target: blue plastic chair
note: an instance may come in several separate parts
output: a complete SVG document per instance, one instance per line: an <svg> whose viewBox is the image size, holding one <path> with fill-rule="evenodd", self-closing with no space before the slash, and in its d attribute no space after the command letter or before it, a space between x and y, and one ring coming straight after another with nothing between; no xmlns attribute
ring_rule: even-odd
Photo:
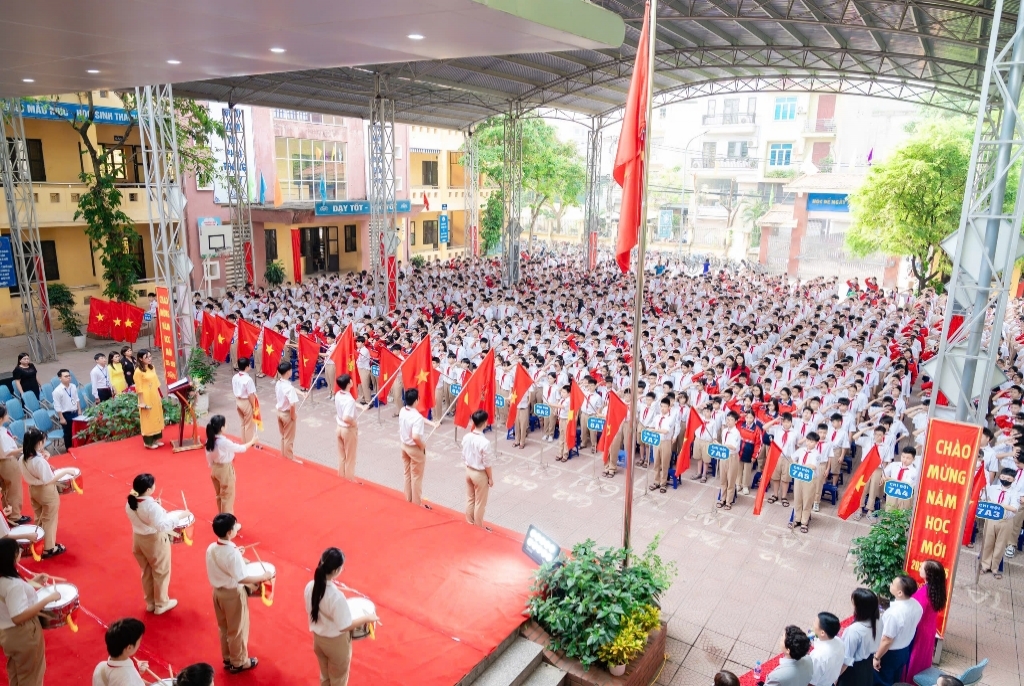
<svg viewBox="0 0 1024 686"><path fill-rule="evenodd" d="M54 423L49 414L43 408L33 412L33 420L39 430L43 432L50 441L60 441L63 446L64 440L64 433L60 425ZM67 451L68 446L64 445L64 450Z"/></svg>
<svg viewBox="0 0 1024 686"><path fill-rule="evenodd" d="M33 413L37 410L41 409L40 403L35 393L31 391L26 391L22 397L22 401L25 411L29 413Z"/></svg>
<svg viewBox="0 0 1024 686"><path fill-rule="evenodd" d="M84 411L87 407L91 407L94 403L92 397L86 394L85 389L81 388L78 388L78 393L80 405L79 406L81 411Z"/></svg>
<svg viewBox="0 0 1024 686"><path fill-rule="evenodd" d="M990 661L986 658L979 663L965 670L959 677L960 681L966 686L972 686L979 683L982 679L985 666ZM920 673L914 677L914 681L917 686L935 686L938 677L945 673L935 667L932 667Z"/></svg>
<svg viewBox="0 0 1024 686"><path fill-rule="evenodd" d="M822 493L822 497L828 496L830 499L833 506L836 504L838 496L838 490L837 485L826 482L823 485Z"/></svg>
<svg viewBox="0 0 1024 686"><path fill-rule="evenodd" d="M60 386L60 380L58 376L54 376L50 381L51 388L56 389L59 384Z"/></svg>
<svg viewBox="0 0 1024 686"><path fill-rule="evenodd" d="M91 405L96 403L96 401L93 392L93 387L91 383L85 385L82 389L89 400Z"/></svg>
<svg viewBox="0 0 1024 686"><path fill-rule="evenodd" d="M48 409L52 409L53 405L53 388L49 383L41 385L40 390L40 395L39 400L42 406Z"/></svg>
<svg viewBox="0 0 1024 686"><path fill-rule="evenodd" d="M8 427L11 432L15 437L18 443L22 444L24 440L24 436L26 428L23 420L17 420L11 422Z"/></svg>
<svg viewBox="0 0 1024 686"><path fill-rule="evenodd" d="M14 398L5 402L8 415L14 421L20 420L24 421L26 417L22 403L19 399Z"/></svg>
<svg viewBox="0 0 1024 686"><path fill-rule="evenodd" d="M71 377L71 382L77 386L81 386L80 385L74 373L73 372L69 372Z"/></svg>
<svg viewBox="0 0 1024 686"><path fill-rule="evenodd" d="M14 399L14 396L9 388L5 386L0 385L0 402L5 402L5 403L9 400Z"/></svg>

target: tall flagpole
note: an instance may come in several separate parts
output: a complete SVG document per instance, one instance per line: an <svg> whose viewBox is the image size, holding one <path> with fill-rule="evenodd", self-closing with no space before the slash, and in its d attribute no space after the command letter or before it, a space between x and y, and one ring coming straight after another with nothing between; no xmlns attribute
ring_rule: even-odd
<svg viewBox="0 0 1024 686"><path fill-rule="evenodd" d="M634 483L634 448L637 442L638 430L638 386L641 352L640 347L645 278L644 273L647 227L648 177L651 138L650 134L653 117L653 95L656 43L657 13L658 0L650 0L650 24L648 36L648 73L646 115L646 130L644 136L643 175L643 188L638 239L633 337L632 344L630 411L627 436L626 483L624 502L622 546L629 550L631 543L631 529Z"/></svg>

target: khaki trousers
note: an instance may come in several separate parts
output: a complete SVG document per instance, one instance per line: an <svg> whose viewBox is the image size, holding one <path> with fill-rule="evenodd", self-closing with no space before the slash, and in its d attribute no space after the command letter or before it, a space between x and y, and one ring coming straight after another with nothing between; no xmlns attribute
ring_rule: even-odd
<svg viewBox="0 0 1024 686"><path fill-rule="evenodd" d="M789 501L789 486L792 481L790 473L791 459L783 455L780 455L771 476L771 483L772 493L781 500Z"/></svg>
<svg viewBox="0 0 1024 686"><path fill-rule="evenodd" d="M248 665L247 643L249 631L249 616L246 593L241 585L234 588L213 588L213 603L219 631L222 659L230 661L231 665L237 667Z"/></svg>
<svg viewBox="0 0 1024 686"><path fill-rule="evenodd" d="M623 421L620 425L609 446L608 459L606 464L606 468L609 473L613 475L617 472L618 455L623 445L627 422Z"/></svg>
<svg viewBox="0 0 1024 686"><path fill-rule="evenodd" d="M9 629L0 629L0 644L7 661L6 669L10 686L43 686L45 669L45 648L42 629L38 617Z"/></svg>
<svg viewBox="0 0 1024 686"><path fill-rule="evenodd" d="M489 489L486 471L477 470L466 466L466 473L467 498L466 515L467 522L472 525L483 526L485 509L488 497Z"/></svg>
<svg viewBox="0 0 1024 686"><path fill-rule="evenodd" d="M813 504L820 504L824 483L828 475L829 468L828 463L816 465L815 474L812 484L813 490Z"/></svg>
<svg viewBox="0 0 1024 686"><path fill-rule="evenodd" d="M719 460L717 467L719 471L720 482L722 491L720 500L725 503L732 503L736 496L736 492L741 472L741 466L738 458L738 454L730 454L729 458L725 460Z"/></svg>
<svg viewBox="0 0 1024 686"><path fill-rule="evenodd" d="M495 417L491 418L496 427L505 427L510 409L509 406L509 399L510 391L501 390L497 392L504 400L504 404L499 408L496 403L495 412Z"/></svg>
<svg viewBox="0 0 1024 686"><path fill-rule="evenodd" d="M668 437L663 436L662 441L658 446L654 448L654 485L666 486L668 480L668 473L672 452L672 444Z"/></svg>
<svg viewBox="0 0 1024 686"><path fill-rule="evenodd" d="M559 432L559 443L560 445L558 457L567 457L569 450L567 441L568 439L568 431L575 431L575 426L570 428L568 425L569 423L567 418L559 418L557 421Z"/></svg>
<svg viewBox="0 0 1024 686"><path fill-rule="evenodd" d="M913 506L913 498L907 499L899 499L890 497L886 494L884 507L886 511L897 510L910 510Z"/></svg>
<svg viewBox="0 0 1024 686"><path fill-rule="evenodd" d="M694 444L693 461L707 465L711 463L712 459L709 452L709 446L713 443L709 440L694 438Z"/></svg>
<svg viewBox="0 0 1024 686"><path fill-rule="evenodd" d="M579 448L581 449L597 445L597 432L589 429L588 425L589 419L594 415L585 414L581 413L580 418L580 433L581 435Z"/></svg>
<svg viewBox="0 0 1024 686"><path fill-rule="evenodd" d="M0 487L3 493L2 502L4 507L10 506L12 510L10 517L10 521L16 521L22 516L23 496L22 472L17 457L7 459L0 459Z"/></svg>
<svg viewBox="0 0 1024 686"><path fill-rule="evenodd" d="M236 478L234 467L233 463L214 463L211 468L211 478L215 491L218 513L233 513L233 509L236 492L235 488Z"/></svg>
<svg viewBox="0 0 1024 686"><path fill-rule="evenodd" d="M352 652L352 644L351 633L346 631L336 637L327 638L313 633L313 649L319 665L320 679L319 686L348 686L349 676Z"/></svg>
<svg viewBox="0 0 1024 686"><path fill-rule="evenodd" d="M515 442L517 445L524 446L529 433L530 417L529 408L517 408L516 420L514 425L515 437Z"/></svg>
<svg viewBox="0 0 1024 686"><path fill-rule="evenodd" d="M249 398L236 398L236 409L241 422L242 443L247 443L252 439L256 431L256 425L253 417L254 413L253 401Z"/></svg>
<svg viewBox="0 0 1024 686"><path fill-rule="evenodd" d="M360 401L365 404L369 404L372 400L373 395L370 389L370 381L371 377L370 370L359 368L358 370L360 378L358 386L358 390Z"/></svg>
<svg viewBox="0 0 1024 686"><path fill-rule="evenodd" d="M814 499L814 486L815 480L808 482L796 480L794 484L794 522L805 526L808 524Z"/></svg>
<svg viewBox="0 0 1024 686"><path fill-rule="evenodd" d="M339 455L339 476L351 480L355 478L355 471L358 436L358 428L354 426L352 427L344 427L338 426L336 430L338 455Z"/></svg>
<svg viewBox="0 0 1024 686"><path fill-rule="evenodd" d="M296 422L291 415L291 411L283 412L278 411L278 425L281 437L281 449L282 455L288 459L294 459L294 453L293 449L296 426Z"/></svg>
<svg viewBox="0 0 1024 686"><path fill-rule="evenodd" d="M133 535L132 552L141 569L142 586L147 609L165 607L170 597L168 592L171 572L171 544L167 533L137 534Z"/></svg>
<svg viewBox="0 0 1024 686"><path fill-rule="evenodd" d="M60 497L54 484L42 486L30 486L30 500L36 520L35 524L44 530L44 544L46 551L55 548Z"/></svg>
<svg viewBox="0 0 1024 686"><path fill-rule="evenodd" d="M388 400L394 407L393 416L397 417L401 408L403 405L404 390L400 379L394 381L389 389Z"/></svg>
<svg viewBox="0 0 1024 686"><path fill-rule="evenodd" d="M997 568L1003 558L1005 551L1011 540L1016 543L1016 532L1013 528L1013 517L997 521L986 521L984 527L984 534L981 561L981 567L983 571L991 571Z"/></svg>
<svg viewBox="0 0 1024 686"><path fill-rule="evenodd" d="M556 416L552 415L552 416L542 418L543 425L543 429L545 437L553 437L556 425L558 427L558 420Z"/></svg>
<svg viewBox="0 0 1024 686"><path fill-rule="evenodd" d="M402 444L402 453L404 480L404 491L406 500L417 505L421 504L422 481L425 464L425 451L414 445L408 445Z"/></svg>
<svg viewBox="0 0 1024 686"><path fill-rule="evenodd" d="M874 508L875 499L884 495L884 478L883 470L880 468L874 471L870 476L862 503L862 507L871 512Z"/></svg>

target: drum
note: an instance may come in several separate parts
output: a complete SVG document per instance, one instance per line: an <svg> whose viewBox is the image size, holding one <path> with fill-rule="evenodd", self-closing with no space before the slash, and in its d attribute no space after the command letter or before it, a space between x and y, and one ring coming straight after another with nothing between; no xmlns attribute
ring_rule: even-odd
<svg viewBox="0 0 1024 686"><path fill-rule="evenodd" d="M19 540L19 544L24 552L31 552L35 561L40 561L44 545L43 541L44 537L44 531L41 527L33 525L20 525L11 528L10 533L11 536L22 536L29 535L31 538L27 540Z"/></svg>
<svg viewBox="0 0 1024 686"><path fill-rule="evenodd" d="M248 597L252 597L257 596L261 597L265 605L270 606L273 600L274 583L276 579L276 568L272 563L266 562L249 562L245 564L245 577L261 575L268 571L271 573L271 578L258 584L245 586L246 593Z"/></svg>
<svg viewBox="0 0 1024 686"><path fill-rule="evenodd" d="M352 598L347 600L352 618L376 613L375 612L375 605L369 599L363 598ZM352 629L352 639L356 640L368 637L373 638L375 631L375 623L370 622Z"/></svg>
<svg viewBox="0 0 1024 686"><path fill-rule="evenodd" d="M59 495L66 495L75 492L81 494L83 493L82 486L82 476L80 468L68 468L72 473L66 475L62 477L56 483L56 487Z"/></svg>
<svg viewBox="0 0 1024 686"><path fill-rule="evenodd" d="M192 535L195 522L195 516L190 512L186 510L175 510L168 512L168 516L177 521L178 523L173 530L176 535L171 540L173 544L182 543L190 546L194 543Z"/></svg>
<svg viewBox="0 0 1024 686"><path fill-rule="evenodd" d="M58 628L67 625L74 631L78 630L74 619L80 604L78 588L71 583L58 583L53 585L47 585L37 590L37 597L42 598L55 591L60 593L60 598L46 605L41 613L41 617L44 621L43 628L48 629Z"/></svg>

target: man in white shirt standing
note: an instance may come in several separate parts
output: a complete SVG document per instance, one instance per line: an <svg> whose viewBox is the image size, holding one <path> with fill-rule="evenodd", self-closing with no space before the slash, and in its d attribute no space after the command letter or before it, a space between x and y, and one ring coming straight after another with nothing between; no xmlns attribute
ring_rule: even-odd
<svg viewBox="0 0 1024 686"><path fill-rule="evenodd" d="M399 434L401 445L401 455L404 467L404 492L407 501L417 505L421 504L422 481L426 457L426 441L424 427L426 421L415 407L420 395L416 388L406 389L403 397L404 405L399 414Z"/></svg>
<svg viewBox="0 0 1024 686"><path fill-rule="evenodd" d="M256 389L254 381L247 372L249 365L249 360L245 358L240 358L237 365L238 371L232 379L232 388L236 401L236 410L241 422L243 444L249 442L254 436L256 432L256 424L254 418L256 398Z"/></svg>
<svg viewBox="0 0 1024 686"><path fill-rule="evenodd" d="M295 390L289 378L291 371L291 364L283 360L278 365L278 378L275 385L276 407L279 429L281 437L281 451L284 458L302 463L294 457L293 447L296 427L297 409L299 401L299 392ZM307 393L303 393L304 398Z"/></svg>
<svg viewBox="0 0 1024 686"><path fill-rule="evenodd" d="M841 627L840 621L836 615L828 612L821 612L817 616L814 626L814 632L817 640L814 645L814 650L810 653L813 669L812 677L810 682L810 686L832 686L837 681L843 666L845 655L845 645L841 639L837 638Z"/></svg>
<svg viewBox="0 0 1024 686"><path fill-rule="evenodd" d="M890 591L894 599L881 618L882 627L880 644L873 659L873 666L875 670L875 684L882 686L890 686L899 680L900 673L909 660L911 645L919 622L923 614L923 607L912 598L918 587L917 582L909 576L899 575L891 582Z"/></svg>
<svg viewBox="0 0 1024 686"><path fill-rule="evenodd" d="M92 396L99 402L103 402L113 397L109 373L107 366L107 357L102 353L98 353L93 357L96 364L90 373L90 379L92 387Z"/></svg>
<svg viewBox="0 0 1024 686"><path fill-rule="evenodd" d="M478 410L472 414L473 431L465 435L462 442L463 459L466 465L466 475L467 495L466 518L469 524L482 527L489 490L493 485L491 450L491 442L482 434L490 418L485 410Z"/></svg>
<svg viewBox="0 0 1024 686"><path fill-rule="evenodd" d="M69 450L72 446L72 419L80 414L80 405L77 387L71 381L70 371L66 369L59 369L58 376L60 383L53 393L53 409L58 413L60 425L64 433L65 450Z"/></svg>

